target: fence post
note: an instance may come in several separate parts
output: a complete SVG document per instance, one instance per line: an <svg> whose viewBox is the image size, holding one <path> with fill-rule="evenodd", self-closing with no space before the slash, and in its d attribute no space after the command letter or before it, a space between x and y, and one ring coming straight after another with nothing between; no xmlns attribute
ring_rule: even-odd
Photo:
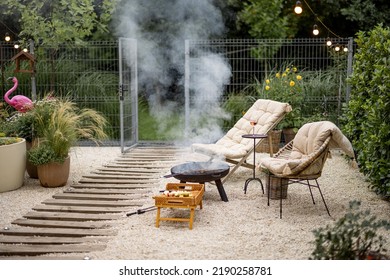
<svg viewBox="0 0 390 280"><path fill-rule="evenodd" d="M349 75L352 75L353 69L353 38L351 37L349 37L348 44L348 53L347 72L347 78L351 76ZM351 87L348 82L347 84L346 91L346 103L348 103L350 98Z"/></svg>
<svg viewBox="0 0 390 280"><path fill-rule="evenodd" d="M185 74L184 72L185 78L184 86L185 102L185 129L184 133L186 139L187 138L189 134L190 111L190 91L189 89L190 83L190 42L187 38L187 40L185 40Z"/></svg>
<svg viewBox="0 0 390 280"><path fill-rule="evenodd" d="M32 65L34 65L32 70L31 81L31 88L32 86L31 93L33 102L34 101L36 101L37 97L36 91L36 87L35 70L35 63ZM29 44L29 46L30 50L29 50L32 55L34 55L35 52L34 47L35 47L34 40L30 39Z"/></svg>

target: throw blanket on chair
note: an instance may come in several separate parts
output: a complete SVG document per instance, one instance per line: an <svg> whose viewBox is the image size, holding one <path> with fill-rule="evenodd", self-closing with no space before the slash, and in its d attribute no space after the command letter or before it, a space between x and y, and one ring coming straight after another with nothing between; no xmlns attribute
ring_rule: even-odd
<svg viewBox="0 0 390 280"><path fill-rule="evenodd" d="M351 143L336 125L328 121L321 121L319 122L307 123L301 127L294 138L291 152L287 158L285 157L278 158L278 154L273 158L265 158L260 161L259 167L268 169L273 174L281 176L286 176L298 174L316 174L316 172L321 172L321 166L311 165L319 156L322 153L328 148L340 148L352 159L354 159L354 151Z"/></svg>

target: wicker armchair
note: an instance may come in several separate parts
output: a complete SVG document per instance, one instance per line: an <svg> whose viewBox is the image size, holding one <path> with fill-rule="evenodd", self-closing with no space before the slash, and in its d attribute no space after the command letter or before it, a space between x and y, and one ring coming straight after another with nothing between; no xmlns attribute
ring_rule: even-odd
<svg viewBox="0 0 390 280"><path fill-rule="evenodd" d="M319 185L317 179L321 176L324 165L329 154L329 148L336 146L340 147L347 152L350 157L353 157L353 151L352 146L348 140L334 124L327 121L320 122L308 123L301 127L293 140L280 149L273 158L266 158L262 159L258 166L260 170L267 174L268 206L270 199L270 190L271 182L279 182L280 192L280 218L282 218L282 187L294 183L299 183L308 186L312 199L314 205L315 203L311 188L313 187L318 188L329 217L330 213Z"/></svg>

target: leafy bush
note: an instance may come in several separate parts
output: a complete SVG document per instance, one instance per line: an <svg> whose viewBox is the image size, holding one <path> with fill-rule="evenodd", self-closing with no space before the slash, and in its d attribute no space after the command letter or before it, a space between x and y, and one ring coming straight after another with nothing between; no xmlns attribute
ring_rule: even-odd
<svg viewBox="0 0 390 280"><path fill-rule="evenodd" d="M23 140L22 138L14 137L4 137L4 136L1 132L0 134L0 146L14 144L19 142Z"/></svg>
<svg viewBox="0 0 390 280"><path fill-rule="evenodd" d="M325 260L343 260L366 259L379 259L386 258L386 250L382 247L386 242L382 236L377 234L377 230L381 228L390 230L390 223L385 220L377 220L375 216L370 215L370 211L358 211L361 203L357 201L351 201L349 207L349 211L332 226L329 225L324 228L320 228L314 231L316 247L310 259Z"/></svg>
<svg viewBox="0 0 390 280"><path fill-rule="evenodd" d="M346 123L344 128L352 143L357 151L357 157L360 168L363 173L368 176L374 190L379 194L390 197L390 178L389 174L390 166L390 93L390 29L379 26L369 32L359 32L356 41L358 45L357 53L355 55L354 71L349 80L351 87L351 94L349 103L347 105L345 116Z"/></svg>

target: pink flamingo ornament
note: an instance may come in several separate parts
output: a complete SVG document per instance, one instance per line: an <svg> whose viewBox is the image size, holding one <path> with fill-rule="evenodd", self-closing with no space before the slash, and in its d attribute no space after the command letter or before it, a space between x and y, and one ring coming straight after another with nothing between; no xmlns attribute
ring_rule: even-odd
<svg viewBox="0 0 390 280"><path fill-rule="evenodd" d="M33 103L28 97L21 95L16 95L9 99L9 96L17 89L18 85L18 81L16 77L11 77L7 80L12 80L14 84L14 86L9 90L8 90L4 96L4 100L18 111L23 113L33 108Z"/></svg>

